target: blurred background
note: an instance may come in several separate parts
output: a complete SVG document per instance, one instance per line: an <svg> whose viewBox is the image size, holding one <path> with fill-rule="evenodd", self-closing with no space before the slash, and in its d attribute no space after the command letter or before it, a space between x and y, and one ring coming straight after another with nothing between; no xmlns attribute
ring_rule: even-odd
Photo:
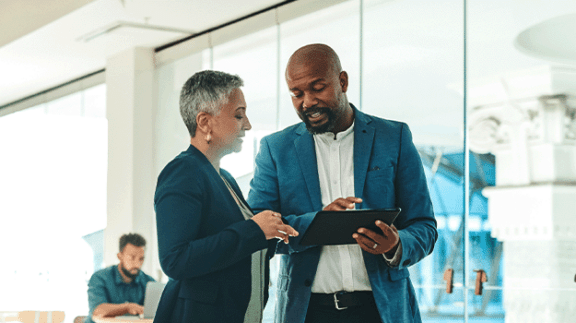
<svg viewBox="0 0 576 323"><path fill-rule="evenodd" d="M153 199L156 177L166 163L188 146L189 136L177 110L180 87L195 71L214 69L240 75L245 80L244 93L252 126L241 152L226 156L221 165L235 176L247 196L260 138L298 122L283 77L289 55L308 43L325 43L336 50L349 77L348 99L365 113L408 123L425 169L438 223L439 238L432 255L410 268L424 322L571 322L576 315L576 121L576 2L567 0L542 1L536 0L350 0L346 1L210 0L75 0L57 1L7 0L0 3L0 245L0 311L63 310L67 321L88 313L86 283L94 271L116 263L118 237L125 232L139 232L149 241L143 271L166 282L158 262ZM271 298L266 309L265 322L273 322L275 277L272 273ZM452 269L453 292L447 293L448 269ZM483 271L488 281L480 281Z"/></svg>

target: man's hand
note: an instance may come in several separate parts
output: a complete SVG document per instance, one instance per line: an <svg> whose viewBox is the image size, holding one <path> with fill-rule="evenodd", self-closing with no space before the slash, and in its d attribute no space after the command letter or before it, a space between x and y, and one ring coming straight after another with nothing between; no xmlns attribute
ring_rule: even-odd
<svg viewBox="0 0 576 323"><path fill-rule="evenodd" d="M109 303L103 303L97 306L94 310L92 314L93 317L114 317L128 313L132 315L138 315L143 314L143 306L136 303L131 303L128 302L124 303L117 304Z"/></svg>
<svg viewBox="0 0 576 323"><path fill-rule="evenodd" d="M251 220L257 223L265 235L267 240L278 238L282 240L287 244L289 243L289 237L295 237L299 235L299 234L295 229L288 225L283 223L281 216L279 213L268 210L265 210L253 216Z"/></svg>
<svg viewBox="0 0 576 323"><path fill-rule="evenodd" d="M127 311L129 314L134 315L138 315L143 314L144 307L136 303L126 303Z"/></svg>
<svg viewBox="0 0 576 323"><path fill-rule="evenodd" d="M353 197L348 197L346 198L339 198L335 200L324 208L323 210L326 211L344 211L348 209L354 209L355 205L355 204L362 203L362 199L361 198Z"/></svg>
<svg viewBox="0 0 576 323"><path fill-rule="evenodd" d="M384 254L386 253L389 258L393 257L398 247L399 241L399 235L397 230L394 225L389 226L378 219L375 224L383 231L382 235L378 234L371 230L364 228L359 228L357 232L353 234L353 237L363 250L372 254Z"/></svg>

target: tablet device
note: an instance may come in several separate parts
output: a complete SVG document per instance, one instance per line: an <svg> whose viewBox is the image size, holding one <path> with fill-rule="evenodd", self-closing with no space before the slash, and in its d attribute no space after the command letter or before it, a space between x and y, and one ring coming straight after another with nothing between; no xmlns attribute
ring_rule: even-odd
<svg viewBox="0 0 576 323"><path fill-rule="evenodd" d="M318 212L303 236L300 241L300 245L325 245L354 244L357 242L351 237L361 226L380 234L383 232L376 226L375 221L380 220L386 224L391 225L400 212L400 208L393 209L369 209L338 211L322 211Z"/></svg>

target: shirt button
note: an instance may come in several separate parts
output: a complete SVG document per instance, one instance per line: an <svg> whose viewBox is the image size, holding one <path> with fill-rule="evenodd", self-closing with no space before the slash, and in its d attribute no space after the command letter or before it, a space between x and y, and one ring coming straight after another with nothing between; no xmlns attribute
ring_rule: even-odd
<svg viewBox="0 0 576 323"><path fill-rule="evenodd" d="M306 279L304 282L304 284L306 287L310 287L312 285L312 281L310 279Z"/></svg>

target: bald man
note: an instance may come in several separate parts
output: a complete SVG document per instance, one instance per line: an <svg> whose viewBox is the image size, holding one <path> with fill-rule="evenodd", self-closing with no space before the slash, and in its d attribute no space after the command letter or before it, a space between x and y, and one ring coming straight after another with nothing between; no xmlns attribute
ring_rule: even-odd
<svg viewBox="0 0 576 323"><path fill-rule="evenodd" d="M398 207L402 210L392 227L377 221L382 235L362 227L353 236L357 244L346 245L304 246L299 245L302 234L287 245L280 244L277 252L282 253L277 289L276 323L324 322L373 323L422 322L414 291L407 269L431 253L437 238L436 224L422 165L407 124L379 118L362 113L347 99L348 77L333 49L323 44L312 44L300 48L290 57L285 74L286 80L296 112L303 122L268 136L262 139L248 201L251 207L257 212L268 209L281 213L286 221L300 233L304 233L319 210L377 209Z"/></svg>

